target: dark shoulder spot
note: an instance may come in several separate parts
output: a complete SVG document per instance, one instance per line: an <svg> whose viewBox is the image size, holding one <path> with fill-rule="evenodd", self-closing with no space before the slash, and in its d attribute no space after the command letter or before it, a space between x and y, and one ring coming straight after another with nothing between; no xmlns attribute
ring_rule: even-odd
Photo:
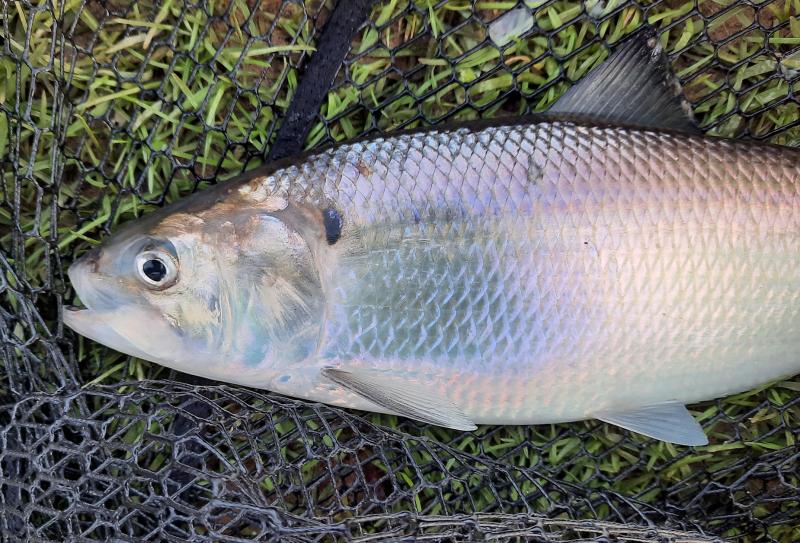
<svg viewBox="0 0 800 543"><path fill-rule="evenodd" d="M337 210L332 208L323 209L323 221L325 229L326 239L329 245L335 244L341 238L342 224L342 220L341 216Z"/></svg>

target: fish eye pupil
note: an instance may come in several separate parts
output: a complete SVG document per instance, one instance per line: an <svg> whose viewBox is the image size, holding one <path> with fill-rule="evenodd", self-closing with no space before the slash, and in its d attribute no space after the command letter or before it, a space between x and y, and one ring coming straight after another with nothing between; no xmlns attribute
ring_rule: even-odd
<svg viewBox="0 0 800 543"><path fill-rule="evenodd" d="M144 262L142 266L142 272L151 280L157 283L162 281L167 274L167 269L165 265L161 260L155 259L151 259Z"/></svg>

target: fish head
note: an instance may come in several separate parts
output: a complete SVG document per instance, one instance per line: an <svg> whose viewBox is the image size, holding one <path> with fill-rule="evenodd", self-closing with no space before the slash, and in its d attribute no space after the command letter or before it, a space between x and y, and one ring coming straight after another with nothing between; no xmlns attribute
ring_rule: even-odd
<svg viewBox="0 0 800 543"><path fill-rule="evenodd" d="M299 231L275 213L218 205L209 211L164 213L130 225L78 259L68 269L69 278L84 307L66 309L63 322L77 332L118 351L195 375L263 387L247 374L267 375L264 370L281 368L311 356L317 347L324 310L320 283L311 248Z"/></svg>

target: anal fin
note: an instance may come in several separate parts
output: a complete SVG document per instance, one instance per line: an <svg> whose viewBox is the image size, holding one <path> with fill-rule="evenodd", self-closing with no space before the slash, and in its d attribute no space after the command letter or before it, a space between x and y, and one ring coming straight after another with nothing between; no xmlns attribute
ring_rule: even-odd
<svg viewBox="0 0 800 543"><path fill-rule="evenodd" d="M701 426L689 412L683 404L676 402L666 402L658 404L631 409L617 410L609 410L593 414L593 417L598 419L644 435L664 441L681 445L694 446L708 445L708 439Z"/></svg>
<svg viewBox="0 0 800 543"><path fill-rule="evenodd" d="M322 370L322 375L337 384L391 411L412 419L458 430L476 430L476 426L452 401L433 388L411 375L389 370L381 370L365 368L357 368L350 371L343 369L330 367Z"/></svg>

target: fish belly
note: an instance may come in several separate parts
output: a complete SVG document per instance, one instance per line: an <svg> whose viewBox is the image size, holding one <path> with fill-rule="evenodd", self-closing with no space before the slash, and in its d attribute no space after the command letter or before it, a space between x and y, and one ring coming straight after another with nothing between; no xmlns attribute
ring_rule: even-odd
<svg viewBox="0 0 800 543"><path fill-rule="evenodd" d="M346 225L327 294L327 322L320 350L321 364L376 368L417 376L448 397L477 423L542 423L584 419L601 410L649 405L671 400L689 403L733 393L800 371L800 153L789 149L673 134L562 123L533 124L408 135L345 146L320 157L314 167L325 182L325 195L337 203ZM332 390L313 394L317 400L364 408L356 397Z"/></svg>

